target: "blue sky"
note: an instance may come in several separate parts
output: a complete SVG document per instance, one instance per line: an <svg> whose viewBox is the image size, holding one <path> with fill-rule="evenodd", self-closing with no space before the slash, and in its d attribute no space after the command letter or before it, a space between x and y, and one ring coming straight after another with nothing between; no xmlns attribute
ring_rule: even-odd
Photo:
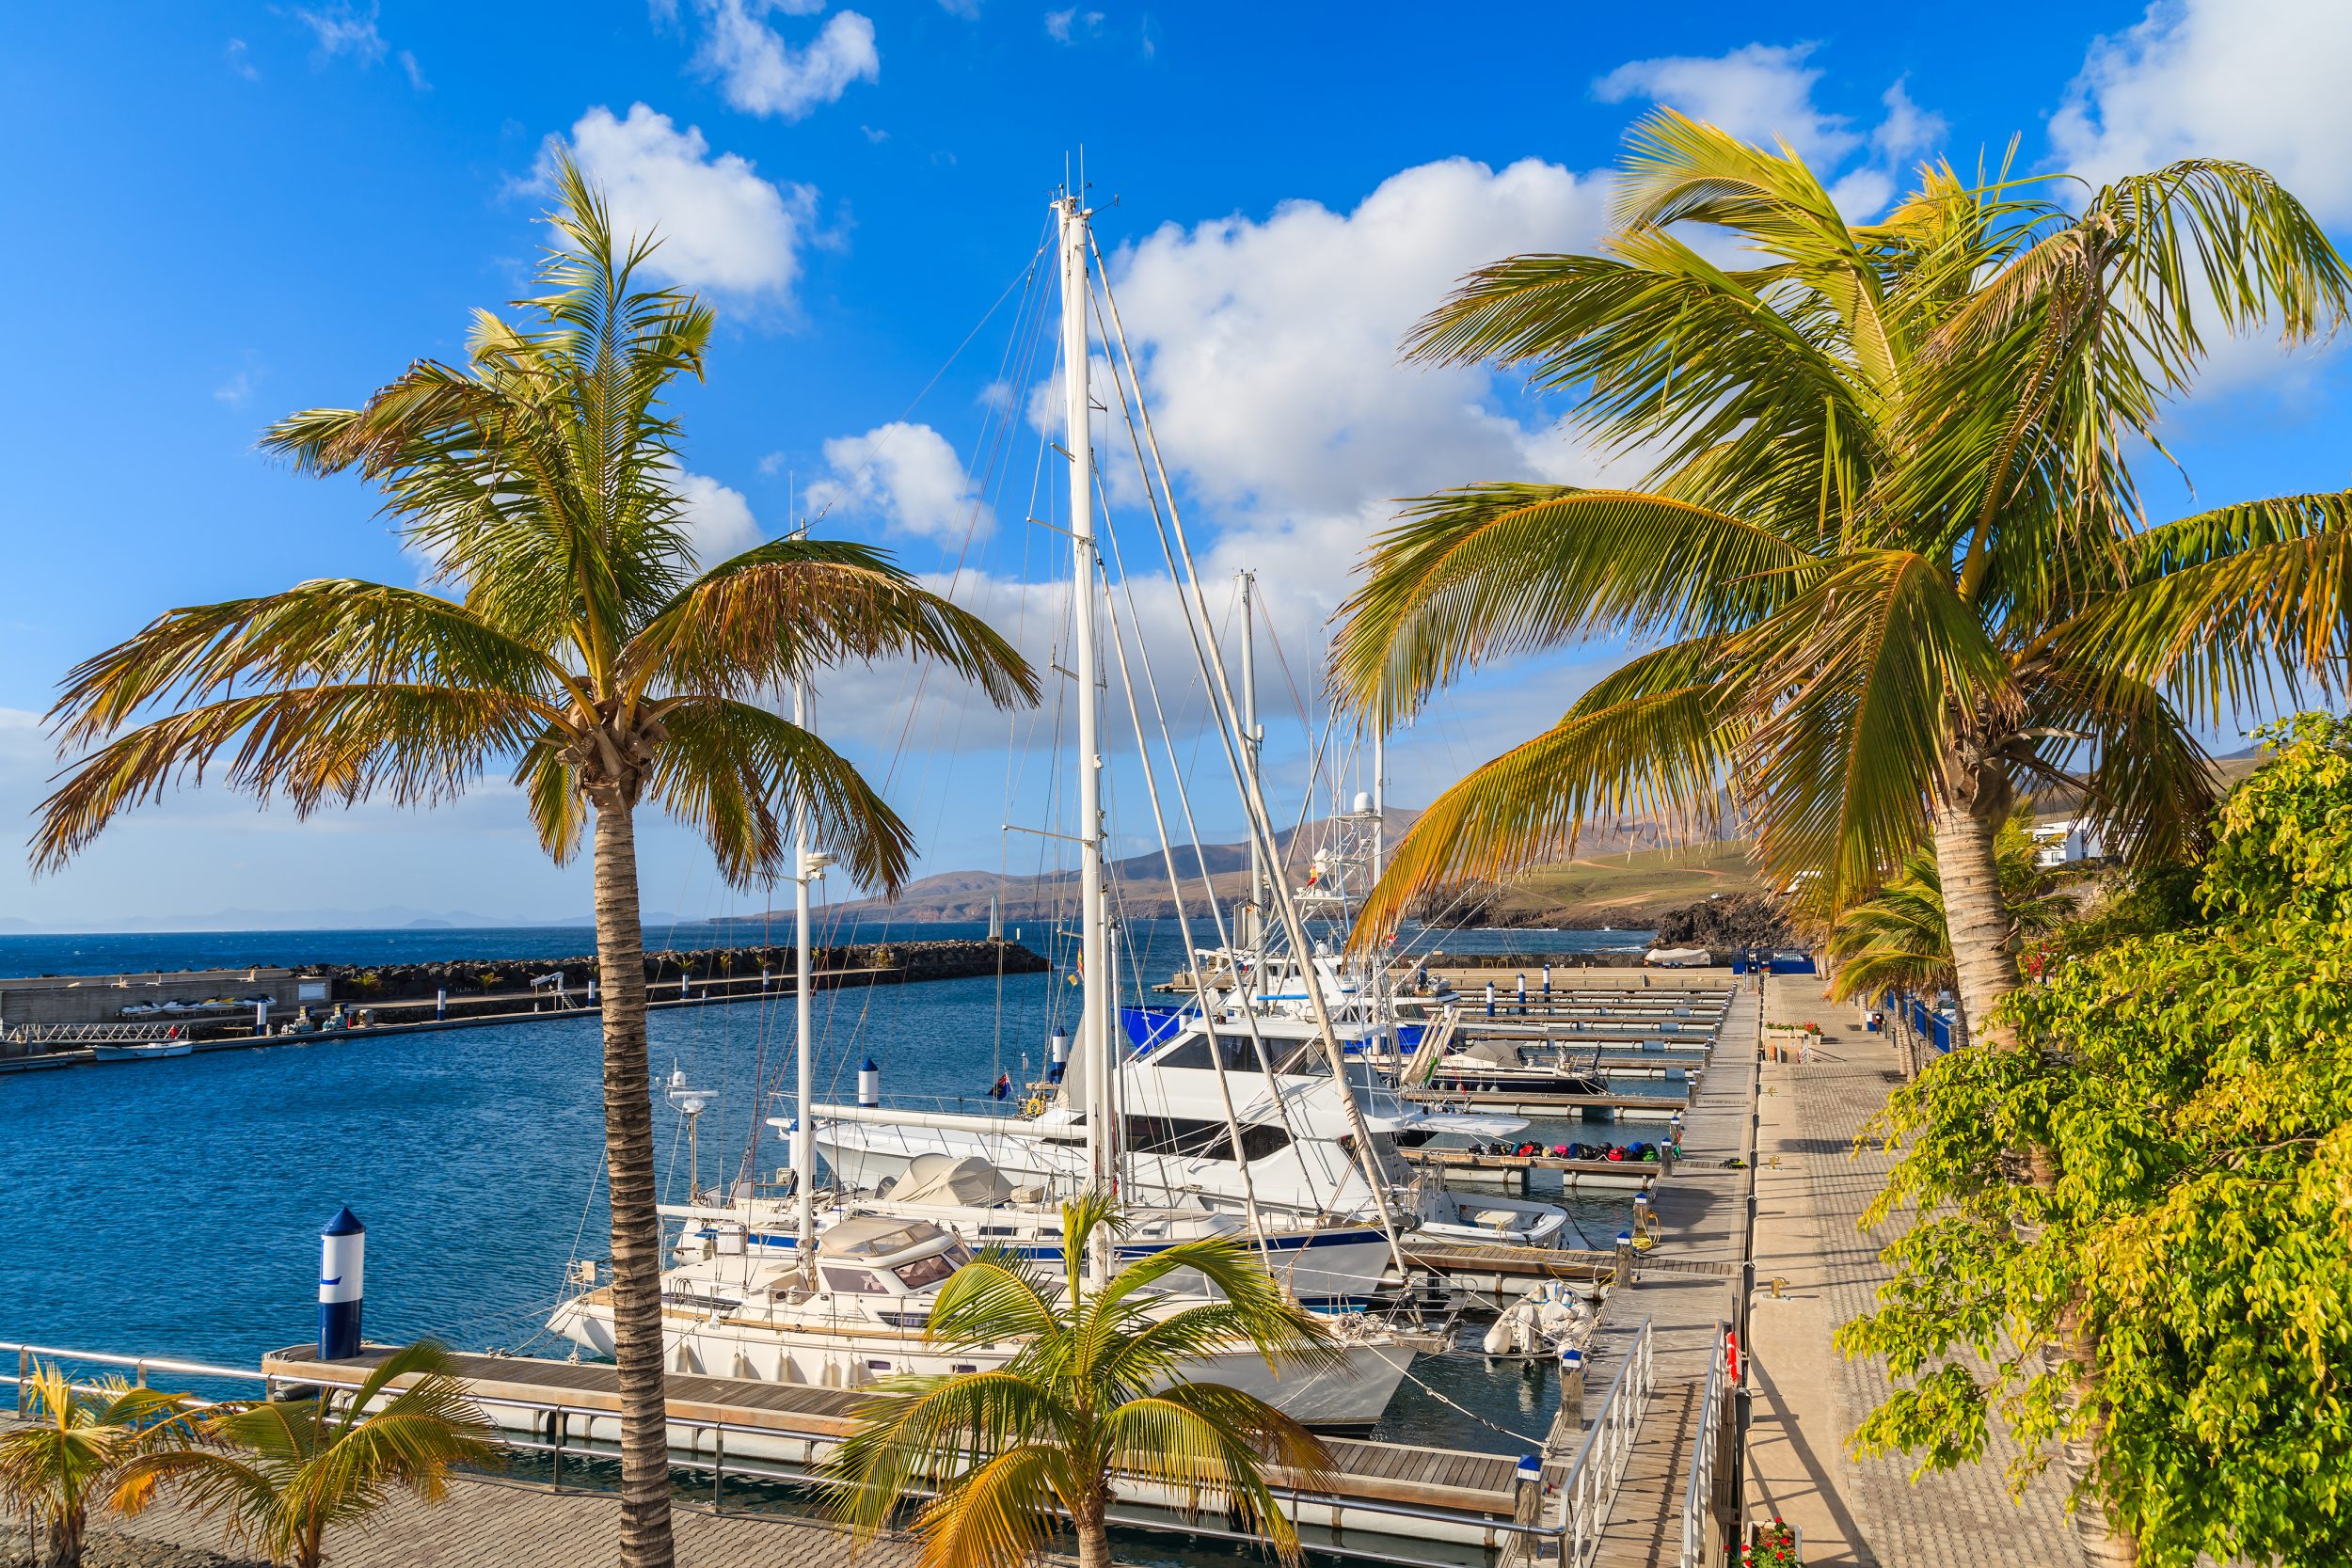
<svg viewBox="0 0 2352 1568"><path fill-rule="evenodd" d="M256 432L291 409L355 402L417 356L457 356L469 312L524 292L549 139L572 144L628 218L668 234L662 261L723 309L707 384L682 390L688 490L711 549L784 529L794 493L833 499L824 530L878 540L1022 627L1044 650L1055 537L1025 522L1038 436L1017 418L995 486L968 479L1000 406L1025 407L1041 367L1000 388L1012 307L988 312L1030 257L1066 159L1080 148L1168 453L1213 571L1258 567L1285 658L1303 683L1351 560L1389 497L1475 478L1591 476L1593 461L1510 384L1398 368L1395 337L1460 271L1516 249L1581 247L1598 229L1622 130L1656 99L1806 150L1867 209L1915 158L2020 142L2029 165L2099 173L2202 151L2260 161L2352 234L2352 104L2334 71L2352 52L2352 9L2325 0L1979 6L1961 37L1938 17L1839 3L1756 8L1049 7L1002 0L453 6L290 3L14 8L0 24L0 109L17 153L2 170L14 243L1 252L17 371L0 388L10 479L0 494L0 815L20 837L52 758L35 721L63 671L167 607L264 591L314 576L417 577L358 484L299 480L254 453ZM366 810L298 824L215 789L135 815L60 877L0 869L0 917L66 927L381 908L553 919L586 908L584 874L548 867L498 785L435 814ZM820 699L825 731L882 776L922 836L927 869L1036 863L1035 840L1004 847L999 823L1049 821L1047 720L1013 726L889 670L842 675ZM2336 354L2232 344L2169 430L2202 499L2347 484L2345 373ZM1555 714L1596 670L1598 654L1494 671L1394 748L1395 798L1411 803ZM647 905L696 916L740 905L680 836L656 832L646 855ZM1270 757L1297 784L1299 716L1269 662ZM1239 822L1206 773L1197 801L1212 833ZM1138 796L1120 810L1122 848L1149 831ZM2152 487L2160 511L2188 504L2168 479Z"/></svg>

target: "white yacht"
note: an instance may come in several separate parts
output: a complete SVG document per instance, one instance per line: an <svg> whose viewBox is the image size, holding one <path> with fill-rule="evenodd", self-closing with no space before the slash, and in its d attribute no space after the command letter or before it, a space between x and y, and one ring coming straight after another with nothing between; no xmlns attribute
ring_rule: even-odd
<svg viewBox="0 0 2352 1568"><path fill-rule="evenodd" d="M1128 1205L1115 1256L1120 1263L1142 1259L1181 1242L1221 1236L1250 1242L1297 1302L1317 1312L1343 1312L1371 1307L1392 1265L1392 1248L1379 1227L1290 1214L1262 1213L1253 1228L1241 1212L1219 1209L1194 1196L1187 1202ZM869 1189L821 1192L811 1210L821 1246L836 1225L860 1216L891 1216L926 1221L948 1231L972 1249L998 1248L1033 1262L1059 1259L1062 1246L1058 1206L1044 1184L1016 1185L983 1157L933 1151L914 1156L901 1175L884 1177ZM662 1215L681 1225L676 1255L683 1261L739 1252L774 1257L797 1256L801 1232L795 1196L702 1196L690 1205L662 1206ZM1180 1293L1199 1291L1206 1283L1190 1272L1170 1275L1162 1288Z"/></svg>
<svg viewBox="0 0 2352 1568"><path fill-rule="evenodd" d="M673 1371L850 1389L891 1374L971 1372L1002 1367L1019 1353L1023 1342L953 1349L926 1342L925 1327L939 1287L974 1256L962 1240L930 1221L900 1216L852 1215L822 1230L812 1282L799 1259L730 1249L664 1271L661 1310L670 1368ZM1437 1336L1400 1334L1360 1317L1331 1319L1344 1359L1336 1370L1269 1369L1264 1358L1246 1344L1186 1363L1184 1377L1222 1384L1263 1398L1310 1428L1335 1433L1368 1433L1378 1420L1416 1353L1443 1344ZM551 1319L552 1329L598 1354L612 1354L613 1309L610 1286L564 1300ZM1169 1311L1189 1305L1185 1297L1164 1296Z"/></svg>
<svg viewBox="0 0 2352 1568"><path fill-rule="evenodd" d="M1261 1212L1359 1222L1379 1211L1356 1154L1343 1096L1354 1095L1396 1224L1438 1239L1556 1247L1587 1245L1558 1205L1495 1195L1455 1193L1410 1169L1397 1151L1448 1132L1484 1140L1509 1138L1529 1125L1519 1117L1439 1113L1405 1101L1380 1083L1370 1062L1349 1060L1347 1085L1335 1082L1312 1022L1279 1014L1247 1017L1236 1007L1209 1026L1196 1014L1175 1020L1120 1062L1114 1090L1130 1193L1141 1202L1194 1200L1236 1214L1254 1203ZM895 1107L824 1103L812 1107L818 1145L842 1180L865 1188L902 1177L926 1154L981 1159L1017 1182L1065 1193L1084 1184L1088 1144L1084 1094L1066 1091L1033 1116L938 1113ZM1341 1026L1343 1046L1359 1052L1370 1038L1370 1025ZM1223 1116L1228 1093L1242 1134L1238 1159ZM1267 1075L1257 1058L1261 1043L1275 1070Z"/></svg>

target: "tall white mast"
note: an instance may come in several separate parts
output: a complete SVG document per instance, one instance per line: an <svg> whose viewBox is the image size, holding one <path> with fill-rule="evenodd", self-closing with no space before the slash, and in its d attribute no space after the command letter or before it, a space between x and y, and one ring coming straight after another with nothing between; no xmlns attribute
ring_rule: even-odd
<svg viewBox="0 0 2352 1568"><path fill-rule="evenodd" d="M1247 775L1255 784L1260 779L1263 727L1258 720L1254 650L1254 573L1247 570L1237 572L1241 621L1242 749ZM1248 944L1263 951L1265 921L1267 864L1254 834L1251 838L1251 863Z"/></svg>
<svg viewBox="0 0 2352 1568"><path fill-rule="evenodd" d="M1076 1050L1085 1063L1087 1144L1090 1182L1106 1191L1113 1183L1116 1147L1111 1120L1113 1061L1108 1016L1111 995L1104 909L1102 832L1099 678L1094 594L1097 578L1090 425L1087 211L1074 193L1058 199L1062 300L1062 354L1066 380L1065 443L1070 462L1070 528L1073 547L1073 662L1077 693L1077 814L1082 895L1081 1005ZM1108 1278L1108 1247L1090 1247L1090 1267L1098 1284Z"/></svg>
<svg viewBox="0 0 2352 1568"><path fill-rule="evenodd" d="M1384 872L1386 852L1385 800L1385 754L1383 731L1375 726L1372 739L1372 810L1374 815L1371 873L1375 887Z"/></svg>
<svg viewBox="0 0 2352 1568"><path fill-rule="evenodd" d="M811 1117L811 1085L813 1077L812 1001L811 863L807 811L804 803L795 808L793 824L796 972L796 1069L797 1101L792 1155L797 1210L796 1245L804 1275L811 1272L816 1251L814 1208L815 1143ZM792 719L796 726L805 728L808 722L808 697L804 681L793 683Z"/></svg>

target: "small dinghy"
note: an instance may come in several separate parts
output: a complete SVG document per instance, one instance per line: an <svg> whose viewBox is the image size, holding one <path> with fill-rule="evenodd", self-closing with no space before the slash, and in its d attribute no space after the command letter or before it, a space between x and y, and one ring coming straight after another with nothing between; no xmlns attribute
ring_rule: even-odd
<svg viewBox="0 0 2352 1568"><path fill-rule="evenodd" d="M101 1062L135 1061L190 1055L193 1042L187 1039L161 1039L149 1041L95 1043L92 1047L94 1060Z"/></svg>

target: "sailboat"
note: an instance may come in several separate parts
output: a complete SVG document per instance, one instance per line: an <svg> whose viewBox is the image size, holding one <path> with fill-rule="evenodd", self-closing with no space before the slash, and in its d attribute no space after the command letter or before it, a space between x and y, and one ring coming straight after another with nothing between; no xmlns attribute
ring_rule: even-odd
<svg viewBox="0 0 2352 1568"><path fill-rule="evenodd" d="M1299 1225L1387 1220L1436 1241L1583 1248L1587 1243L1561 1206L1497 1194L1458 1194L1409 1168L1400 1150L1449 1133L1480 1142L1515 1137L1529 1124L1518 1116L1449 1113L1405 1101L1373 1069L1394 1033L1376 983L1362 984L1329 952L1271 948L1266 915L1274 873L1253 834L1251 891L1232 943L1195 954L1196 998L1186 1006L1120 1008L1118 1050L1081 1049L1058 1091L1031 1117L831 1103L811 1107L817 1137L838 1178L862 1189L907 1180L927 1162L980 1161L1020 1185L1063 1192L1087 1183L1093 1132L1107 1116L1094 1104L1099 1084L1119 1108L1129 1190L1150 1200L1196 1205ZM1258 788L1249 578L1242 578L1240 734L1248 787ZM1320 912L1337 883L1290 892L1292 907ZM1359 805L1376 825L1376 799Z"/></svg>
<svg viewBox="0 0 2352 1568"><path fill-rule="evenodd" d="M796 1067L801 1113L792 1138L793 1192L788 1227L780 1205L691 1206L685 1219L709 1227L662 1276L662 1316L670 1361L679 1370L848 1388L894 1372L972 1372L1011 1361L1021 1343L945 1352L928 1344L923 1331L939 1287L974 1256L974 1243L1037 1239L1047 1212L1041 1202L1014 1205L1015 1192L976 1184L982 1172L927 1169L915 1203L850 1198L818 1212L810 1120L811 1039L806 823L796 819L796 924L800 956ZM1083 918L1079 1047L1073 1077L1088 1087L1080 1186L1115 1189L1122 1164L1118 1128L1110 1116L1111 992L1096 730L1100 720L1092 601L1097 573L1088 387L1088 213L1072 195L1058 199L1068 455L1071 461L1078 718L1076 742ZM1420 1350L1441 1348L1442 1337L1397 1331L1361 1313L1330 1319L1342 1355L1331 1369L1272 1368L1247 1347L1188 1361L1184 1376L1229 1385L1265 1399L1305 1424L1327 1431L1370 1431ZM566 1298L549 1320L552 1330L598 1354L612 1353L612 1292L601 1287ZM955 1227L959 1215L1025 1212L1021 1237L989 1237L986 1219L974 1220L969 1239ZM1097 1285L1109 1275L1110 1249L1089 1249ZM1348 1237L1347 1227L1307 1225L1300 1235ZM805 692L795 689L795 720L805 722ZM1199 1224L1229 1223L1195 1205ZM1185 1298L1163 1294L1171 1311Z"/></svg>

